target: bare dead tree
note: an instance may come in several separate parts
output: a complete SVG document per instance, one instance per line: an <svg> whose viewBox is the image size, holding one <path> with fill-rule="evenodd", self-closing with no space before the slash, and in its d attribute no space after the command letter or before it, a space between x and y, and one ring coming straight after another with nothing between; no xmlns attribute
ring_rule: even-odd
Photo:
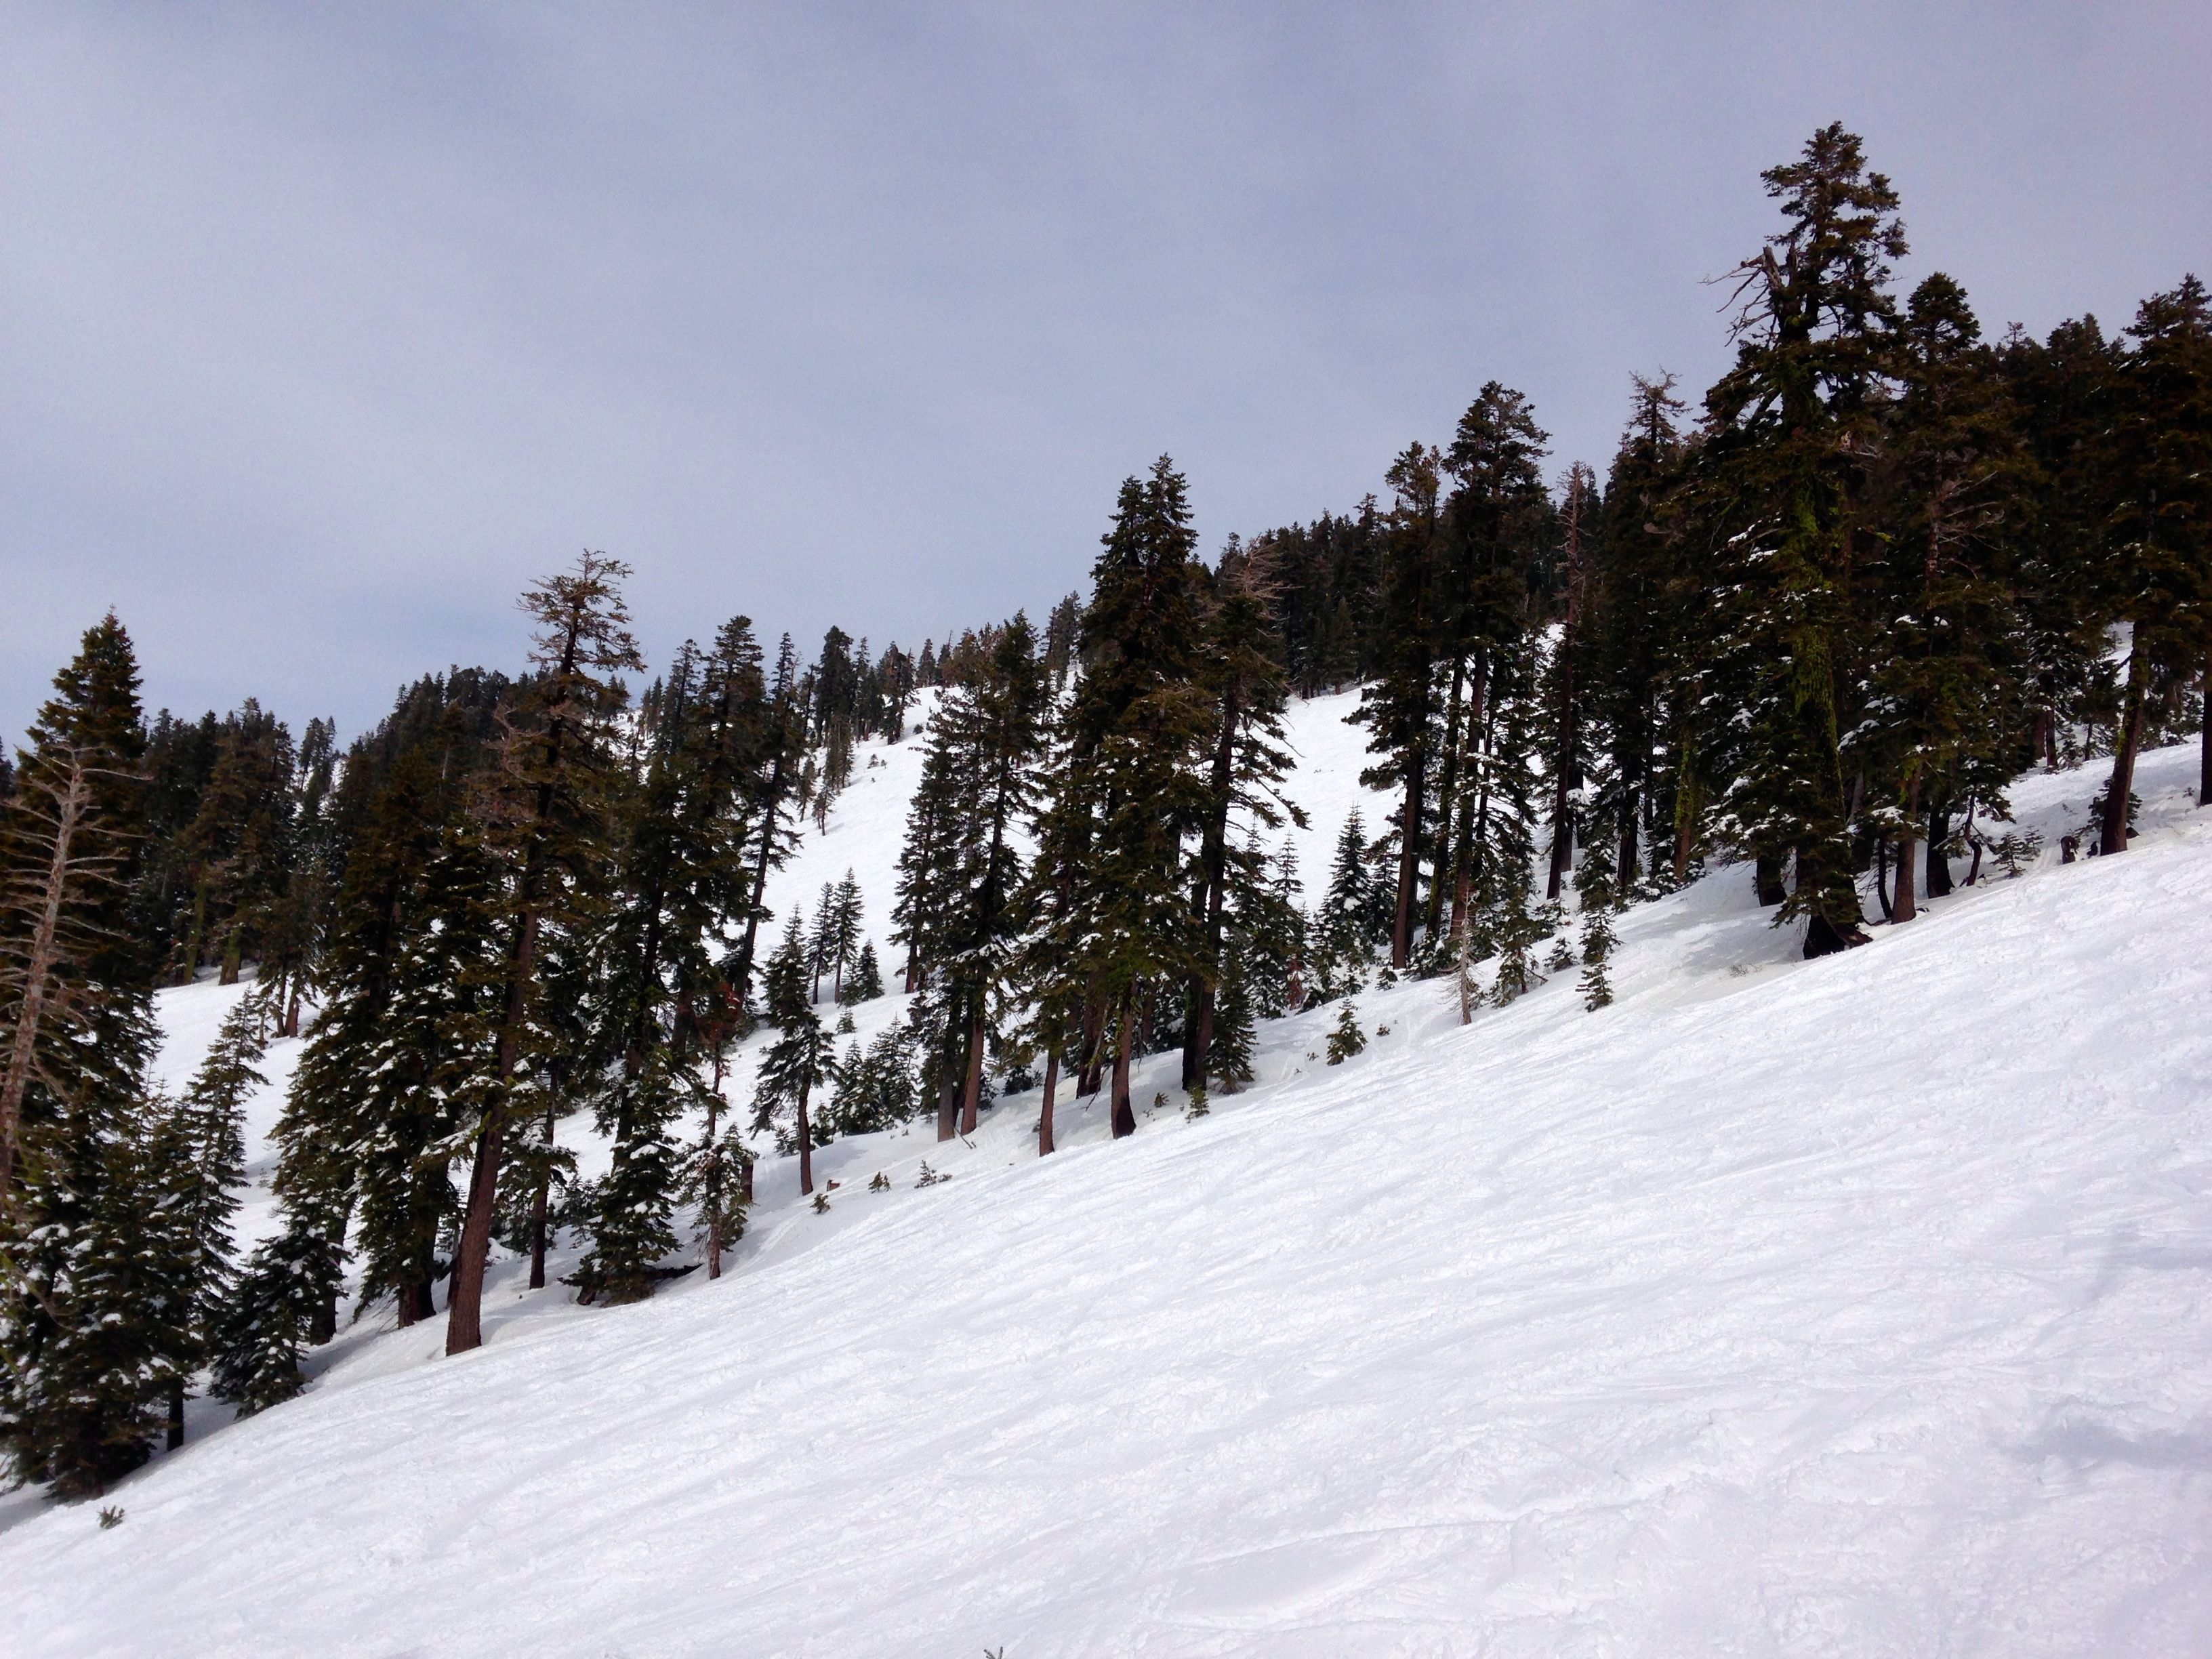
<svg viewBox="0 0 2212 1659"><path fill-rule="evenodd" d="M15 1020L0 1079L0 1209L8 1203L21 1139L22 1109L33 1080L61 1097L70 1092L66 1080L50 1071L46 1060L58 1035L85 1027L82 989L67 972L112 936L86 921L84 900L96 889L115 884L118 861L113 836L97 823L94 779L122 775L94 764L88 749L70 744L26 770L13 811L21 835L43 857L24 859L0 889L0 910L13 924L0 940L0 990L14 1006Z"/></svg>

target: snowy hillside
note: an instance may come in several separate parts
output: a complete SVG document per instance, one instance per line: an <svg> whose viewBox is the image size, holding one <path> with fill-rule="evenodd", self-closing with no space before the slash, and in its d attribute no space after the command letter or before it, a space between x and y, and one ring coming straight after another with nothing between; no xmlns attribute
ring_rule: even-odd
<svg viewBox="0 0 2212 1659"><path fill-rule="evenodd" d="M1360 999L1369 1051L1335 1069L1316 1059L1334 1010L1263 1027L1260 1085L1186 1123L1170 1055L1139 1068L1138 1135L1109 1143L1103 1107L1061 1098L1061 1153L1034 1158L1034 1094L1000 1102L970 1144L904 1133L836 1141L815 1163L839 1187L824 1216L799 1204L790 1163L763 1162L751 1231L721 1281L695 1274L639 1307L585 1310L495 1264L481 1352L442 1360L442 1324L394 1334L379 1310L317 1356L309 1394L234 1427L196 1406L192 1443L117 1488L124 1524L103 1530L89 1506L31 1513L0 1540L0 1653L30 1655L2191 1655L2212 1648L2212 979L2198 937L2212 903L2212 816L2193 812L2194 750L2161 750L2137 773L2146 831L2130 854L1967 888L1862 951L1805 963L1735 869L1624 917L1613 1008L1585 1013L1567 975L1463 1028L1440 985L1406 983ZM854 868L890 975L890 867L921 750L866 748L851 791L777 884L779 905ZM1344 697L1297 708L1309 888L1358 787ZM234 993L204 986L163 996L167 1072L188 1072ZM2050 846L2082 822L2100 773L2024 779L2016 804ZM862 1041L898 1012L891 997L860 1010ZM952 1179L917 1190L924 1158Z"/></svg>

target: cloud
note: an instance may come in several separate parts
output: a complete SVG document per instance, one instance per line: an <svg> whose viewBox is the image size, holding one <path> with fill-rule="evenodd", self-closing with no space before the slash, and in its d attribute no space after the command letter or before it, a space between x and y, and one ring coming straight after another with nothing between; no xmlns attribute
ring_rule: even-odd
<svg viewBox="0 0 2212 1659"><path fill-rule="evenodd" d="M828 624L911 645L1081 586L1119 478L1167 450L1187 468L1206 542L1353 503L1409 438L1441 436L1486 378L1526 389L1565 460L1609 455L1632 371L1666 366L1703 385L1723 349L1710 276L1743 255L1768 226L1756 175L1830 118L1853 124L1904 192L1917 269L1952 270L1994 327L2095 310L2112 320L2206 257L2212 124L2192 82L2212 29L2191 9L2134 9L2088 31L2077 12L1649 6L1593 8L612 9L14 9L1 14L0 483L0 714L18 727L80 628L112 603L141 642L151 701L189 710L258 695L291 717L373 720L399 680L454 660L517 661L516 589L588 544L630 560L641 629L657 657L738 609L811 641Z"/></svg>

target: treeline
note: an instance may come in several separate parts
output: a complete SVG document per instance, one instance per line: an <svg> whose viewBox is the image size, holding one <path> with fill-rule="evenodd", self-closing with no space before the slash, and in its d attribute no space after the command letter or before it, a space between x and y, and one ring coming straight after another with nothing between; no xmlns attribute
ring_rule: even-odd
<svg viewBox="0 0 2212 1659"><path fill-rule="evenodd" d="M362 1305L388 1297L406 1322L434 1312L434 1285L447 1281L452 1347L477 1342L483 1269L495 1238L527 1253L542 1285L548 1236L565 1225L590 1241L575 1281L588 1297L642 1295L677 1246L677 1206L696 1213L710 1257L741 1233L751 1155L724 1121L719 1091L732 1042L755 1023L763 890L811 814L822 817L848 781L856 743L902 737L919 673L896 645L875 658L834 628L810 666L786 636L771 664L740 616L631 697L642 664L627 630L618 562L593 555L526 593L537 643L521 675L459 668L404 690L389 716L338 754L331 722L311 721L301 741L256 704L194 722L143 715L131 641L112 616L88 631L4 780L0 1012L9 1040L0 1087L0 1266L7 1357L0 1425L15 1474L69 1494L94 1492L183 1432L185 1391L195 1376L247 1411L298 1391L303 1350L333 1335L349 1263ZM244 1108L269 1039L302 1033L307 1037L276 1131L283 1232L238 1261L227 1226L242 1175ZM201 1075L175 1100L151 1085L153 989L204 975L253 981ZM854 888L832 892L795 947L841 990L881 994ZM613 1145L610 1175L580 1184L559 1125L583 1115ZM967 672L974 637L931 658L933 675ZM826 1121L866 1113L842 1089Z"/></svg>
<svg viewBox="0 0 2212 1659"><path fill-rule="evenodd" d="M1669 376L1638 379L1609 468L1559 468L1527 396L1485 384L1444 443L1412 442L1356 507L1198 555L1185 481L1167 458L1123 484L1084 596L906 653L830 631L811 665L734 617L645 686L614 561L595 553L526 593L534 644L519 674L462 668L410 686L380 726L340 750L327 721L291 736L253 703L225 720L143 719L128 639L112 617L88 632L9 780L0 850L0 1429L19 1476L87 1493L142 1461L198 1385L253 1410L299 1390L306 1351L334 1334L346 1285L411 1323L445 1310L449 1352L481 1341L483 1275L496 1243L544 1285L556 1241L581 1246L571 1281L587 1300L634 1300L695 1259L713 1273L743 1231L760 1137L797 1158L802 1192L823 1139L932 1119L941 1139L971 1130L995 1096L1036 1091L1039 1152L1052 1152L1059 1094L1105 1092L1115 1135L1135 1130L1134 1060L1179 1050L1185 1111L1251 1079L1256 1021L1337 1001L1332 1061L1363 1040L1351 999L1377 973L1447 980L1463 1016L1577 964L1586 1003L1601 1008L1618 908L1735 862L1815 956L2035 848L2009 827L2008 778L2109 755L2106 787L2073 842L2124 851L2141 749L2200 727L2212 621L2212 311L2191 276L2110 336L2092 319L1987 338L1958 284L1938 274L1899 295L1890 267L1905 251L1895 192L1833 126L1765 177L1781 223L1735 270L1734 362L1694 412ZM866 740L901 741L922 689L933 695L882 957L850 878L775 923L767 886L811 819L823 825ZM1287 701L1357 685L1380 810L1340 825L1322 890L1310 905L1289 842ZM247 1098L271 1035L305 1036L276 1134L282 1230L240 1262L228 1231ZM149 1087L152 988L210 973L255 986L180 1098ZM908 998L867 1046L822 1009L881 994L885 978ZM734 1048L765 1023L749 1111L725 1099ZM585 1122L609 1154L603 1178L580 1181L574 1151Z"/></svg>

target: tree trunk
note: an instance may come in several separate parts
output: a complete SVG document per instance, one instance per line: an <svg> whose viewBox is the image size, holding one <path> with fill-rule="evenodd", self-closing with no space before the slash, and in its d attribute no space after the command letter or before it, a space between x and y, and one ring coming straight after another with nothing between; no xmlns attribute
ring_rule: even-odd
<svg viewBox="0 0 2212 1659"><path fill-rule="evenodd" d="M1462 798L1455 810L1449 799L1440 803L1440 811L1456 821L1451 866L1451 896L1449 927L1452 938L1461 938L1468 921L1468 912L1473 888L1473 862L1478 824L1486 821L1488 781L1486 771L1483 777L1479 810L1471 816L1465 805L1466 785L1461 782L1455 790ZM1487 658L1478 655L1470 685L1467 724L1466 764L1480 764L1486 759L1491 749L1494 711L1487 703Z"/></svg>
<svg viewBox="0 0 2212 1659"><path fill-rule="evenodd" d="M1425 927L1432 938L1443 925L1444 895L1450 884L1449 869L1453 854L1452 823L1462 744L1461 736L1466 661L1464 654L1455 654L1448 708L1443 749L1441 762L1431 864L1431 884L1425 915Z"/></svg>
<svg viewBox="0 0 2212 1659"><path fill-rule="evenodd" d="M2203 807L2212 796L2212 647L2208 647L2206 665L2203 678L2204 697L2203 717L2200 739L2200 781L2197 797L2198 807Z"/></svg>
<svg viewBox="0 0 2212 1659"><path fill-rule="evenodd" d="M1123 991L1116 1009L1112 1088L1112 1137L1117 1139L1133 1134L1136 1127L1130 1097L1131 1049L1133 1033L1133 988Z"/></svg>
<svg viewBox="0 0 2212 1659"><path fill-rule="evenodd" d="M55 813L53 842L44 885L37 898L36 921L24 963L21 995L4 1079L0 1078L0 1207L4 1207L11 1183L22 1107L36 1063L37 1045L60 954L59 927L65 903L75 841L89 802L89 781L82 761L73 758L66 784L54 793Z"/></svg>
<svg viewBox="0 0 2212 1659"><path fill-rule="evenodd" d="M1896 925L1910 921L1917 917L1913 872L1915 841L1912 831L1918 820L1920 781L1917 773L1909 785L1903 815L1904 828L1898 837L1897 872L1892 919Z"/></svg>
<svg viewBox="0 0 2212 1659"><path fill-rule="evenodd" d="M1695 850L1698 823L1702 810L1694 769L1693 740L1688 728L1683 728L1679 763L1675 781L1674 824L1674 833L1672 866L1673 879L1678 886L1686 882Z"/></svg>
<svg viewBox="0 0 2212 1659"><path fill-rule="evenodd" d="M1925 878L1926 894L1929 897L1947 896L1953 891L1953 884L1945 846L1949 838L1950 816L1948 805L1933 807L1929 813Z"/></svg>
<svg viewBox="0 0 2212 1659"><path fill-rule="evenodd" d="M2100 856L2126 851L2129 836L2129 806L2132 791L2132 775L2143 721L2148 665L2139 623L2131 635L2128 678L2122 719L2115 733L2114 763L2107 791L2100 830Z"/></svg>
<svg viewBox="0 0 2212 1659"><path fill-rule="evenodd" d="M937 1139L940 1143L954 1139L957 1130L961 1091L959 1077L948 1073L941 1081L939 1093L937 1119Z"/></svg>
<svg viewBox="0 0 2212 1659"><path fill-rule="evenodd" d="M960 1133L971 1136L978 1127L981 1087L985 1058L986 1032L984 1018L980 1006L971 1019L960 1120Z"/></svg>
<svg viewBox="0 0 2212 1659"><path fill-rule="evenodd" d="M1095 1096L1102 1087L1106 1058L1103 1041L1105 1014L1104 1006L1094 996L1085 1000L1082 1026L1082 1057L1076 1091L1079 1096Z"/></svg>
<svg viewBox="0 0 2212 1659"><path fill-rule="evenodd" d="M1419 745L1407 758L1406 793L1401 812L1399 873L1392 941L1392 968L1401 970L1409 968L1419 867L1424 802L1422 793L1425 758Z"/></svg>
<svg viewBox="0 0 2212 1659"><path fill-rule="evenodd" d="M337 1291L325 1293L313 1310L308 1325L307 1340L311 1346L321 1346L334 1340L337 1326Z"/></svg>
<svg viewBox="0 0 2212 1659"><path fill-rule="evenodd" d="M761 849L756 860L745 927L738 951L732 981L740 1006L749 994L750 975L757 949L757 927L764 895L765 884L773 853L785 775L784 738L779 738L779 747L770 769Z"/></svg>
<svg viewBox="0 0 2212 1659"><path fill-rule="evenodd" d="M1887 836L1877 836L1875 844L1875 854L1877 899L1885 920L1893 922L1896 918L1890 890L1889 871L1889 843Z"/></svg>
<svg viewBox="0 0 2212 1659"><path fill-rule="evenodd" d="M1640 838L1641 792L1638 785L1625 786L1621 799L1621 821L1616 864L1616 890L1624 903L1628 900L1640 872Z"/></svg>
<svg viewBox="0 0 2212 1659"><path fill-rule="evenodd" d="M482 1297L496 1199L496 1173L502 1151L506 1127L503 1114L495 1109L484 1121L477 1139L461 1229L456 1249L449 1299L447 1353L450 1355L473 1350L482 1344Z"/></svg>
<svg viewBox="0 0 2212 1659"><path fill-rule="evenodd" d="M532 1212L532 1245L528 1288L534 1290L544 1288L546 1282L545 1261L549 1231L550 1164L539 1174L533 1194ZM553 1108L548 1105L544 1127L544 1143L550 1150L555 1141L556 1121Z"/></svg>
<svg viewBox="0 0 2212 1659"><path fill-rule="evenodd" d="M185 1443L185 1380L180 1376L171 1377L168 1386L166 1449L172 1451L181 1448Z"/></svg>
<svg viewBox="0 0 2212 1659"><path fill-rule="evenodd" d="M196 881L191 918L181 955L181 965L177 984L186 987L195 981L204 941L205 915L207 904L207 878L204 872Z"/></svg>
<svg viewBox="0 0 2212 1659"><path fill-rule="evenodd" d="M808 1106L810 1086L803 1084L799 1093L796 1107L799 1162L800 1194L803 1198L813 1193L811 1162L812 1146Z"/></svg>
<svg viewBox="0 0 2212 1659"><path fill-rule="evenodd" d="M1784 859L1779 854L1759 854L1755 859L1754 877L1758 902L1762 907L1771 907L1783 903L1788 896L1784 882Z"/></svg>
<svg viewBox="0 0 2212 1659"><path fill-rule="evenodd" d="M1048 1052L1042 1092L1041 1115L1038 1131L1040 1156L1048 1155L1055 1150L1054 1114L1060 1066L1060 1055L1056 1047Z"/></svg>

